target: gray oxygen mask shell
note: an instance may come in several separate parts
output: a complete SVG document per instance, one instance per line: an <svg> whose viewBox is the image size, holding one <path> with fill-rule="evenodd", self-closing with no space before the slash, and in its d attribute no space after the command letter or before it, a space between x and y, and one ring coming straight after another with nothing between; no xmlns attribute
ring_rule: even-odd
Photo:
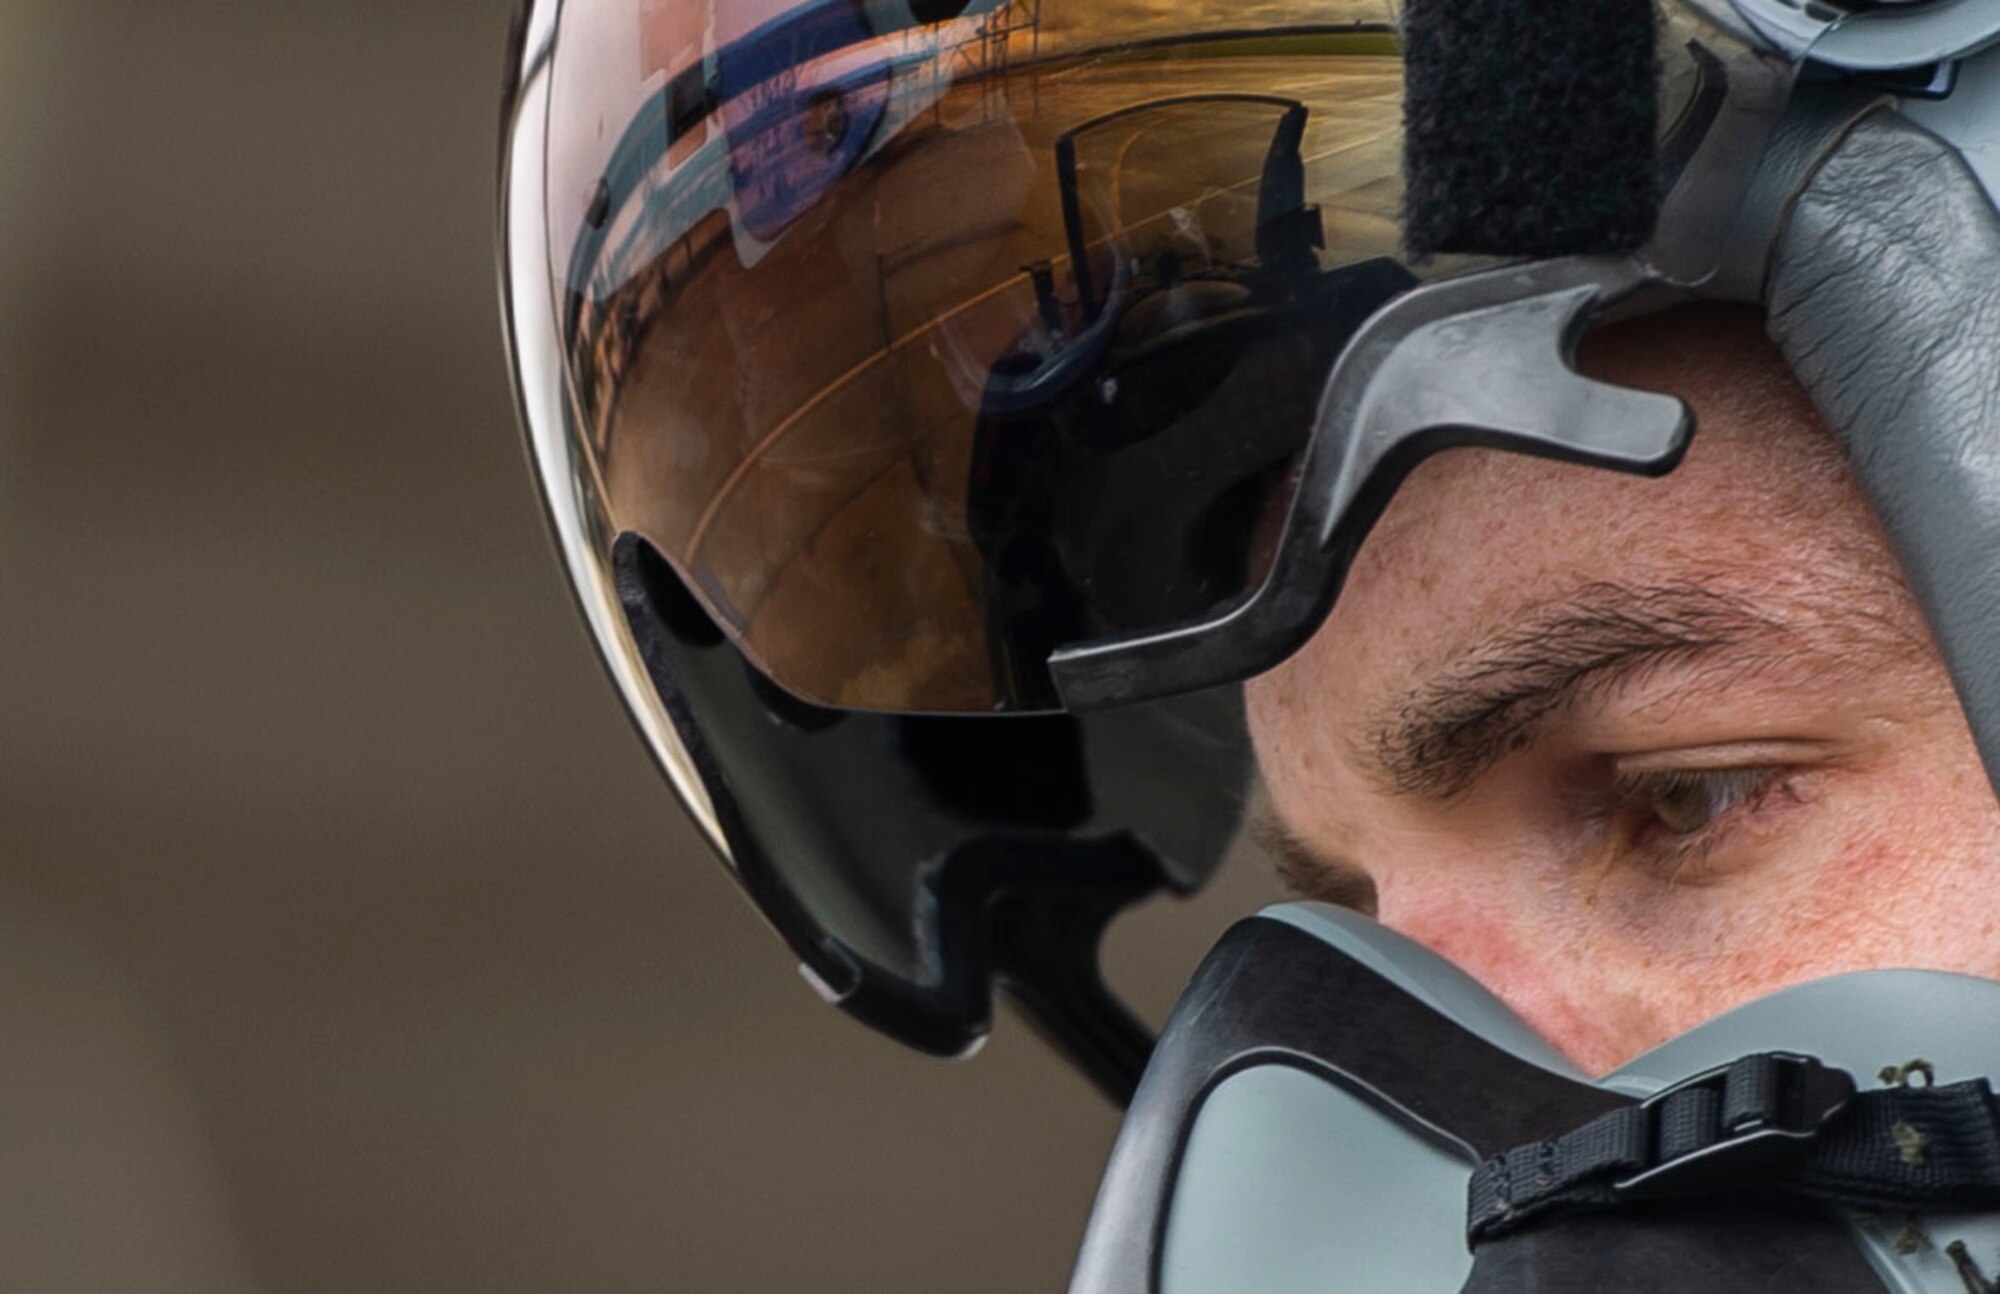
<svg viewBox="0 0 2000 1294"><path fill-rule="evenodd" d="M2000 983L1942 972L1890 970L1846 974L1782 990L1704 1024L1595 1080L1568 1064L1492 994L1438 956L1354 912L1298 902L1273 908L1236 926L1208 957L1172 1017L1111 1156L1072 1286L1073 1291L1377 1292L1856 1290L1962 1294L2000 1259L2000 1214L1981 1196L1996 1119L1985 1077L2000 1072ZM1825 1124L1812 1167L1777 1168L1755 1141L1781 1140L1784 1120L1736 1118L1753 1069L1802 1098L1833 1093L1806 1121ZM1469 1241L1468 1234L1496 1216L1496 1181L1525 1216L1541 1188L1605 1147L1605 1130L1623 1122L1644 1130L1626 1162L1541 1219ZM1893 1193L1897 1181L1964 1176L1917 1208L1852 1205L1813 1196L1823 1162ZM1686 1109L1710 1114L1708 1138L1686 1134ZM1972 1114L1937 1114L1960 1097Z"/></svg>

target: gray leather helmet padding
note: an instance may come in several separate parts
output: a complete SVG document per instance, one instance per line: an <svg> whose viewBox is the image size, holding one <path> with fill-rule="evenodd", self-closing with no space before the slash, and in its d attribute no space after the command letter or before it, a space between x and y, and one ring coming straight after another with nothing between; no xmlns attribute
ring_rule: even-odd
<svg viewBox="0 0 2000 1294"><path fill-rule="evenodd" d="M1939 641L1991 780L2000 765L2000 458L2000 215L1972 170L1954 148L1897 114L1877 111L1853 126L1797 196L1774 248L1765 295L1769 332L1846 450Z"/></svg>
<svg viewBox="0 0 2000 1294"><path fill-rule="evenodd" d="M1836 84L1799 87L1766 141L1754 175L1737 212L1720 267L1701 290L1704 297L1760 303L1764 300L1776 244L1800 194L1856 122L1869 114L1892 105L1892 100L1881 94Z"/></svg>

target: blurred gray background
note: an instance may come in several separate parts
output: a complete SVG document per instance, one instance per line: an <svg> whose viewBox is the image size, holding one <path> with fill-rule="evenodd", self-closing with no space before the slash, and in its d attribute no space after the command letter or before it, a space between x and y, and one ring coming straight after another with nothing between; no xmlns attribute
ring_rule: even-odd
<svg viewBox="0 0 2000 1294"><path fill-rule="evenodd" d="M903 1053L819 1004L686 825L620 714L560 583L518 447L496 319L490 217L506 0L457 5L5 0L0 18L0 1288L27 1290L1051 1290L1063 1281L1117 1117L1009 1017L976 1061L951 1065ZM1245 864L1200 903L1140 917L1117 933L1117 975L1159 1014L1219 928L1273 892L1262 870Z"/></svg>

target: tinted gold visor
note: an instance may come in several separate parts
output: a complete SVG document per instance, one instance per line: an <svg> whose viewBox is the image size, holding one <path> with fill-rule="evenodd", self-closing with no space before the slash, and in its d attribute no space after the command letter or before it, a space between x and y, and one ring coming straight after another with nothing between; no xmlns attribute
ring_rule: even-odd
<svg viewBox="0 0 2000 1294"><path fill-rule="evenodd" d="M971 712L1052 708L1045 658L1057 647L1203 617L1254 588L1328 369L1356 325L1413 280L1398 264L1400 73L1387 3L1245 6L1229 31L1184 31L1178 6L1036 3L909 6L877 0L785 6L747 0L568 0L556 36L548 130L547 209L561 360L610 532L636 532L673 564L722 627L778 685L819 704L862 709Z"/></svg>

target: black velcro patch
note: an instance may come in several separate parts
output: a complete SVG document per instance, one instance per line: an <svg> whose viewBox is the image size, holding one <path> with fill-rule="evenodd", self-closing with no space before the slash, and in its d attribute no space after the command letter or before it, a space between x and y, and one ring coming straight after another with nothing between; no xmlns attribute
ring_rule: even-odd
<svg viewBox="0 0 2000 1294"><path fill-rule="evenodd" d="M1407 0L1403 22L1405 57L1405 241L1413 255L1453 252L1544 256L1631 250L1649 238L1661 201L1655 150L1658 64L1653 0Z"/></svg>

